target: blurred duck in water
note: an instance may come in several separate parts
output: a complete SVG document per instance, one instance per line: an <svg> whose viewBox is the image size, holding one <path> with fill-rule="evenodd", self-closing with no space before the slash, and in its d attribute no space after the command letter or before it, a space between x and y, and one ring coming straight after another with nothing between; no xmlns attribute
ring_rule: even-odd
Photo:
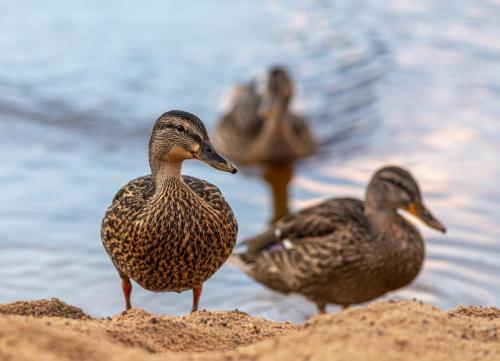
<svg viewBox="0 0 500 361"><path fill-rule="evenodd" d="M230 257L232 261L248 275L271 289L285 293L295 292L301 294L316 304L320 313L324 313L327 304L335 304L343 306L365 302L407 285L415 279L421 269L424 258L424 242L417 228L399 214L397 210L404 210L414 215L430 227L444 233L446 229L430 212L424 204L418 184L408 171L398 167L388 166L376 171L367 188L364 201L351 198L341 198L331 199L317 205L286 216L260 235L244 241L248 250Z"/></svg>
<svg viewBox="0 0 500 361"><path fill-rule="evenodd" d="M227 156L242 166L260 166L263 170L263 177L270 185L273 197L274 214L272 221L276 221L289 213L288 200L288 186L292 177L295 163L314 154L317 149L317 144L306 119L292 112L290 106L293 93L293 83L287 72L282 67L274 67L269 72L265 90L262 94L258 94L254 83L239 85L235 88L231 105L229 110L219 122L214 134L214 144L221 153Z"/></svg>
<svg viewBox="0 0 500 361"><path fill-rule="evenodd" d="M204 125L195 115L181 111L169 111L156 120L149 142L149 160L151 174L132 180L119 190L105 214L101 229L102 242L121 278L126 310L131 308L131 278L145 289L156 292L193 290L192 311L197 311L203 283L215 273L229 257L236 242L237 232L237 222L230 207L217 187L203 180L181 174L182 162L188 159L198 159L219 170L236 173L236 168L228 161L220 156L211 144Z"/></svg>

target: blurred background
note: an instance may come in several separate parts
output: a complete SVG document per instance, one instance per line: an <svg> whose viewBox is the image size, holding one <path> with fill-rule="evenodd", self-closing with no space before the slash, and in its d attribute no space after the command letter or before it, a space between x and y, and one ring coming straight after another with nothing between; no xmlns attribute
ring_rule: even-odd
<svg viewBox="0 0 500 361"><path fill-rule="evenodd" d="M263 74L271 64L284 64L296 82L295 110L308 116L315 134L324 134L349 124L356 124L356 134L340 144L330 146L328 158L310 160L298 168L291 190L291 207L297 209L334 196L362 196L369 177L381 164L392 163L410 168L421 185L427 204L450 230L443 236L419 226L427 241L427 259L419 278L409 287L392 294L390 298L417 298L446 309L460 304L500 305L500 41L500 0L391 0L284 1L276 0L230 0L125 2L105 1L20 0L0 3L0 302L56 296L97 316L116 314L124 309L119 278L102 246L99 231L101 218L115 193L128 180L148 173L147 142L154 120L167 109L183 109L199 115L211 132L224 109L232 85ZM267 290L227 263L205 286L201 309L238 309L271 319L301 321L315 313L314 305L297 296L287 297ZM267 187L256 178L240 173L234 176L216 171L200 162L185 162L184 173L203 178L219 186L237 214L241 240L266 228L271 212ZM135 287L133 298L135 306L168 315L188 313L192 294L154 294Z"/></svg>

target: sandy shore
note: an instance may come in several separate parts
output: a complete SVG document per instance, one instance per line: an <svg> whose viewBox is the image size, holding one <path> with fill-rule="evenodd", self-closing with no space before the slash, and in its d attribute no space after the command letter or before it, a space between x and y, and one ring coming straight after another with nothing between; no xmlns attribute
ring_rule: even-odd
<svg viewBox="0 0 500 361"><path fill-rule="evenodd" d="M500 360L500 310L495 308L463 307L447 313L417 302L378 302L367 306L354 308L335 314L315 317L303 325L274 322L252 317L242 312L199 312L182 317L169 317L151 314L139 308L107 319L94 319L78 308L53 299L0 305L0 360L182 360L205 361L267 360L271 361L314 360L482 360Z"/></svg>

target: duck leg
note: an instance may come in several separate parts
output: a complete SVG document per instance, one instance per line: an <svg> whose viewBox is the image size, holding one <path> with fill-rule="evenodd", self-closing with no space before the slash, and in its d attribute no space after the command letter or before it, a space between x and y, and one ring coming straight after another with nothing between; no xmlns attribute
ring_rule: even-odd
<svg viewBox="0 0 500 361"><path fill-rule="evenodd" d="M195 312L198 311L199 301L201 296L203 285L199 285L201 286L194 287L193 290L193 301L192 308L191 312Z"/></svg>
<svg viewBox="0 0 500 361"><path fill-rule="evenodd" d="M264 180L268 183L271 189L273 200L273 217L271 223L273 223L280 219L289 213L288 198L288 187L293 175L293 165L289 164L283 165L273 165L264 170L263 176Z"/></svg>
<svg viewBox="0 0 500 361"><path fill-rule="evenodd" d="M122 290L124 295L125 301L125 306L126 310L132 309L131 308L131 304L130 297L132 290L132 285L129 278L127 277L121 276L122 282Z"/></svg>
<svg viewBox="0 0 500 361"><path fill-rule="evenodd" d="M323 315L326 314L326 304L315 304L317 305L318 313L319 315Z"/></svg>

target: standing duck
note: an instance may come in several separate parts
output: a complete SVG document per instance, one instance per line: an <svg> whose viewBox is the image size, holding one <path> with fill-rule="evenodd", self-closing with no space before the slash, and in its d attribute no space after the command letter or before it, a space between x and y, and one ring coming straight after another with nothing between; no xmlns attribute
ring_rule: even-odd
<svg viewBox="0 0 500 361"><path fill-rule="evenodd" d="M165 113L156 121L149 142L149 162L152 174L131 180L116 194L102 221L101 234L103 244L121 278L126 308L130 310L131 278L145 289L156 292L193 290L192 311L197 311L203 283L215 273L229 257L235 244L237 235L237 222L230 207L217 187L203 180L181 175L182 162L187 159L198 159L220 170L236 173L236 168L216 152L210 142L204 124L195 115L181 111L170 111Z"/></svg>
<svg viewBox="0 0 500 361"><path fill-rule="evenodd" d="M214 135L214 143L221 153L229 157L242 166L252 166L257 165L263 167L263 178L269 183L273 196L274 211L273 222L289 213L288 200L288 185L292 177L295 163L314 154L317 149L317 144L306 119L292 112L289 107L293 94L293 83L286 70L281 67L273 67L269 72L265 91L260 96L256 91L254 83L240 85L235 88L233 97L229 112L223 116L219 122Z"/></svg>
<svg viewBox="0 0 500 361"><path fill-rule="evenodd" d="M368 185L364 201L350 198L331 199L317 205L286 216L262 234L244 242L248 247L246 252L235 255L232 260L248 275L272 289L285 293L295 292L303 295L316 304L320 313L324 313L327 304L336 304L346 307L350 305L365 302L407 285L415 279L421 268L424 258L424 242L417 228L399 214L397 210L406 210L417 217L429 226L444 233L446 229L425 207L418 184L408 171L399 167L387 166L377 171Z"/></svg>

